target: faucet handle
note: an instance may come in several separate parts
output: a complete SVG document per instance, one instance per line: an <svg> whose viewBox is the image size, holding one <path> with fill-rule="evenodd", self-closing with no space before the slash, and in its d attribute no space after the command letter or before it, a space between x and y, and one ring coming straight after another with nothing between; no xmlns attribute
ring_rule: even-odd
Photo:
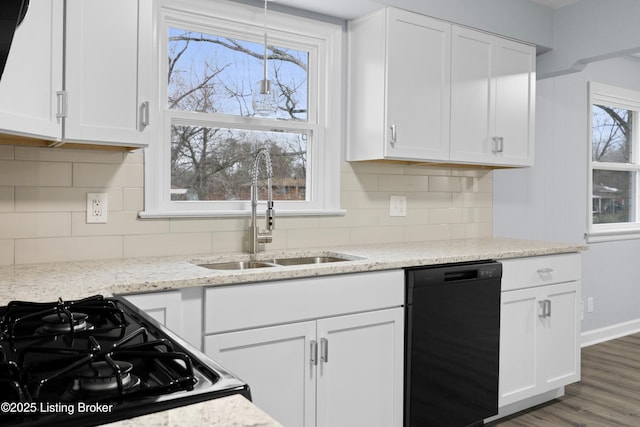
<svg viewBox="0 0 640 427"><path fill-rule="evenodd" d="M275 212L273 207L275 203L271 200L267 202L266 217L266 229L270 231L274 229L275 227L275 219L274 221Z"/></svg>

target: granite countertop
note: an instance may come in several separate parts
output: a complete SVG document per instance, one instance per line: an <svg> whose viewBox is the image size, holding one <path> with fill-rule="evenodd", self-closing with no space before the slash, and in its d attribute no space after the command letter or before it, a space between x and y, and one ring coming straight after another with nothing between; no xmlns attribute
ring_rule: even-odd
<svg viewBox="0 0 640 427"><path fill-rule="evenodd" d="M117 422L106 424L105 427L115 427L164 426L168 427L197 426L226 427L282 427L282 425L266 414L255 405L239 394L225 397L172 409Z"/></svg>
<svg viewBox="0 0 640 427"><path fill-rule="evenodd" d="M327 249L274 251L261 252L257 259L267 259L276 257L329 256L337 254L348 257L349 261L331 263L273 267L243 270L213 270L197 265L201 264L251 259L248 254L159 257L4 266L0 267L0 307L12 300L45 301L56 301L59 297L65 300L74 300L97 294L112 296L116 294L158 291L198 286L209 286L304 277L362 272L487 259L501 259L564 253L586 250L587 245L500 238L469 239L360 246L349 246Z"/></svg>

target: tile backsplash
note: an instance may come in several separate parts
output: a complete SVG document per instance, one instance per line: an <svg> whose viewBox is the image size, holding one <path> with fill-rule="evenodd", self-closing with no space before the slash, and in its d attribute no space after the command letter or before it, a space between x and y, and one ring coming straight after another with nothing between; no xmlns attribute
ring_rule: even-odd
<svg viewBox="0 0 640 427"><path fill-rule="evenodd" d="M0 265L48 262L191 254L242 252L249 218L186 219L139 219L136 214L143 209L144 171L142 151L129 153L0 145ZM492 236L492 172L487 169L456 168L384 163L343 163L341 170L341 205L346 211L345 216L313 217L278 217L270 250L397 242ZM108 192L108 224L86 224L86 196L87 192ZM389 217L389 199L390 195L405 195L407 199L407 215L403 217Z"/></svg>

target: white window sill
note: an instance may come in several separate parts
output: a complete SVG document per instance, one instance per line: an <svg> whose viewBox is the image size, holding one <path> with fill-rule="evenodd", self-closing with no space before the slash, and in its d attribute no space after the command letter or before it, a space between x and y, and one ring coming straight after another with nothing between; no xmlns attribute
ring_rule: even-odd
<svg viewBox="0 0 640 427"><path fill-rule="evenodd" d="M154 219L187 218L216 218L247 217L251 215L251 211L140 211L137 216L142 219ZM322 216L344 216L347 211L342 209L326 210L294 210L280 211L276 209L276 217ZM264 216L264 212L258 212L259 217Z"/></svg>
<svg viewBox="0 0 640 427"><path fill-rule="evenodd" d="M640 229L635 230L621 230L599 231L594 231L585 233L585 238L587 243L597 243L614 241L629 240L640 239Z"/></svg>

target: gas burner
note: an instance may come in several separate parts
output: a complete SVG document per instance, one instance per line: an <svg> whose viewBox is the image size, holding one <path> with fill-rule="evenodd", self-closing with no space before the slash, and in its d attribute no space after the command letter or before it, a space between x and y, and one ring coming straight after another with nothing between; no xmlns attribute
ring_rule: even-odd
<svg viewBox="0 0 640 427"><path fill-rule="evenodd" d="M79 392L88 393L110 392L119 390L118 379L120 379L122 391L132 390L140 385L140 379L131 373L134 364L124 361L114 361L110 362L104 361L95 362L85 366L75 373L74 383L72 389Z"/></svg>
<svg viewBox="0 0 640 427"><path fill-rule="evenodd" d="M38 333L42 332L55 334L60 333L79 332L89 330L94 327L86 321L88 314L77 312L78 313L70 312L59 312L42 317L43 326L36 331Z"/></svg>

